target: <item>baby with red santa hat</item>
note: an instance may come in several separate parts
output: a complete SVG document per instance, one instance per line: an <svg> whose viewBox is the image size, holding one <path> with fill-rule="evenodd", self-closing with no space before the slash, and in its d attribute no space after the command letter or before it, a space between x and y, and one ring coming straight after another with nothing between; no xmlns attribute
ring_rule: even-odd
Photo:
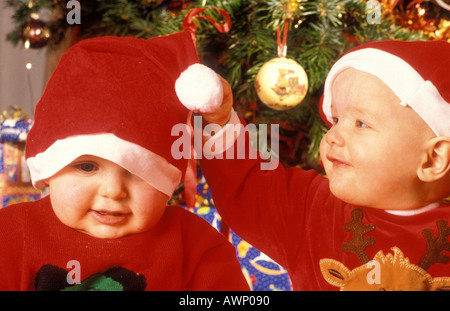
<svg viewBox="0 0 450 311"><path fill-rule="evenodd" d="M206 221L179 206L167 206L167 202L184 175L188 160L172 158L171 147L176 137L171 137L171 129L176 124L186 124L189 112L180 102L175 93L174 83L182 71L199 61L190 33L182 32L167 36L148 39L105 37L83 40L66 52L48 83L36 108L34 123L26 141L26 157L34 185L40 189L49 187L49 195L37 201L8 206L0 210L0 238L2 242L0 261L0 290L249 290L248 285L243 275L233 246Z"/></svg>
<svg viewBox="0 0 450 311"><path fill-rule="evenodd" d="M218 210L227 224L241 237L286 268L291 278L294 290L432 290L447 289L450 285L450 226L450 205L444 200L450 193L450 60L450 44L446 42L424 42L382 41L364 44L346 53L331 69L325 82L321 114L331 126L322 139L320 151L326 177L319 175L316 171L275 165L270 169L261 169L262 158L220 156L203 158L200 163ZM215 112L198 110L205 121L223 126L222 130L213 137L204 136L205 141L221 136L220 142L236 138L234 129L227 136L228 125L243 123L232 109L232 97L229 85L223 81L224 99L222 104ZM229 154L234 145L228 143L226 151L219 145L218 151Z"/></svg>

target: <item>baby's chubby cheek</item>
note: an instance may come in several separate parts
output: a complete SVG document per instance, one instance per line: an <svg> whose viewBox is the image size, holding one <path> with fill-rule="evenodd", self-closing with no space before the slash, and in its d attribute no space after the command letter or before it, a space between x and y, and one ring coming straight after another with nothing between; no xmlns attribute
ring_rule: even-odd
<svg viewBox="0 0 450 311"><path fill-rule="evenodd" d="M321 162L325 170L326 174L329 174L330 166L331 163L330 162L326 157L327 153L328 153L330 148L329 144L325 141L325 134L320 143L319 154Z"/></svg>

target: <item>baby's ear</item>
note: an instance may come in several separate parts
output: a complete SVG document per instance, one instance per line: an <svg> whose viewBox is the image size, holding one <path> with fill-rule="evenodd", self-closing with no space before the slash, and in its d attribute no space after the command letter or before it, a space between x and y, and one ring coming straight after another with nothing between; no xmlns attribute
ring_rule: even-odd
<svg viewBox="0 0 450 311"><path fill-rule="evenodd" d="M417 172L419 179L425 182L432 182L443 178L446 174L450 172L450 137L441 136L432 138L428 143L427 148L419 167Z"/></svg>

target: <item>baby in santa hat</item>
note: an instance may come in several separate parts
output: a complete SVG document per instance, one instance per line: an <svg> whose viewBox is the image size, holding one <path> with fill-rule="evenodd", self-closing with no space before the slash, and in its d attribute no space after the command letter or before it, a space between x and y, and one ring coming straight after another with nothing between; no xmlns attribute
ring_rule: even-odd
<svg viewBox="0 0 450 311"><path fill-rule="evenodd" d="M286 268L291 278L294 290L438 290L450 287L450 205L443 200L450 194L450 59L450 44L445 42L418 42L382 41L362 45L348 52L332 68L325 83L322 111L332 126L322 139L320 151L326 174L326 178L313 170L306 171L299 168L284 168L277 164L270 170L261 169L262 159L222 156L216 158L206 157L201 160L201 168L211 189L215 204L224 220L237 234ZM224 82L224 101L217 113L202 113L204 120L226 126L209 140L222 135L234 139L235 129L227 136L227 129L241 122L232 108L232 98L229 85ZM244 130L239 134L249 136Z"/></svg>
<svg viewBox="0 0 450 311"><path fill-rule="evenodd" d="M36 108L34 123L26 141L26 156L33 183L38 188L49 187L49 195L39 200L6 207L0 210L0 238L2 242L0 260L0 289L5 290L249 290L236 257L234 248L226 239L204 220L181 207L166 205L174 190L183 177L186 166L186 159L175 160L171 155L171 146L176 137L171 137L171 128L176 124L186 124L188 110L179 101L175 93L174 82L182 71L199 60L190 33L181 33L149 39L106 37L83 40L71 48L62 58L51 78Z"/></svg>

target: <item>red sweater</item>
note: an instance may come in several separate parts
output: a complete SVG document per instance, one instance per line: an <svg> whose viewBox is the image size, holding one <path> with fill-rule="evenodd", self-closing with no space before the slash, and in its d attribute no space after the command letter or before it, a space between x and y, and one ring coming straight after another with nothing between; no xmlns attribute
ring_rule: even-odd
<svg viewBox="0 0 450 311"><path fill-rule="evenodd" d="M243 275L233 247L229 242L204 220L180 207L168 207L163 217L157 225L148 232L111 240L95 238L67 227L58 220L51 207L49 198L45 197L41 200L9 206L0 210L0 239L1 243L0 268L0 290L75 290L97 289L105 290L248 290L248 286ZM68 285L67 276L79 277L81 284Z"/></svg>
<svg viewBox="0 0 450 311"><path fill-rule="evenodd" d="M450 205L443 205L416 215L408 216L393 215L384 210L356 207L342 201L333 196L329 189L328 180L312 170L308 172L298 168L284 168L280 165L273 171L260 169L260 160L240 159L227 159L200 160L201 168L211 191L216 207L226 223L242 238L283 266L290 275L294 290L327 290L350 289L393 290L450 288L449 240L450 230L448 223L450 216ZM366 264L375 258L377 263Z"/></svg>

